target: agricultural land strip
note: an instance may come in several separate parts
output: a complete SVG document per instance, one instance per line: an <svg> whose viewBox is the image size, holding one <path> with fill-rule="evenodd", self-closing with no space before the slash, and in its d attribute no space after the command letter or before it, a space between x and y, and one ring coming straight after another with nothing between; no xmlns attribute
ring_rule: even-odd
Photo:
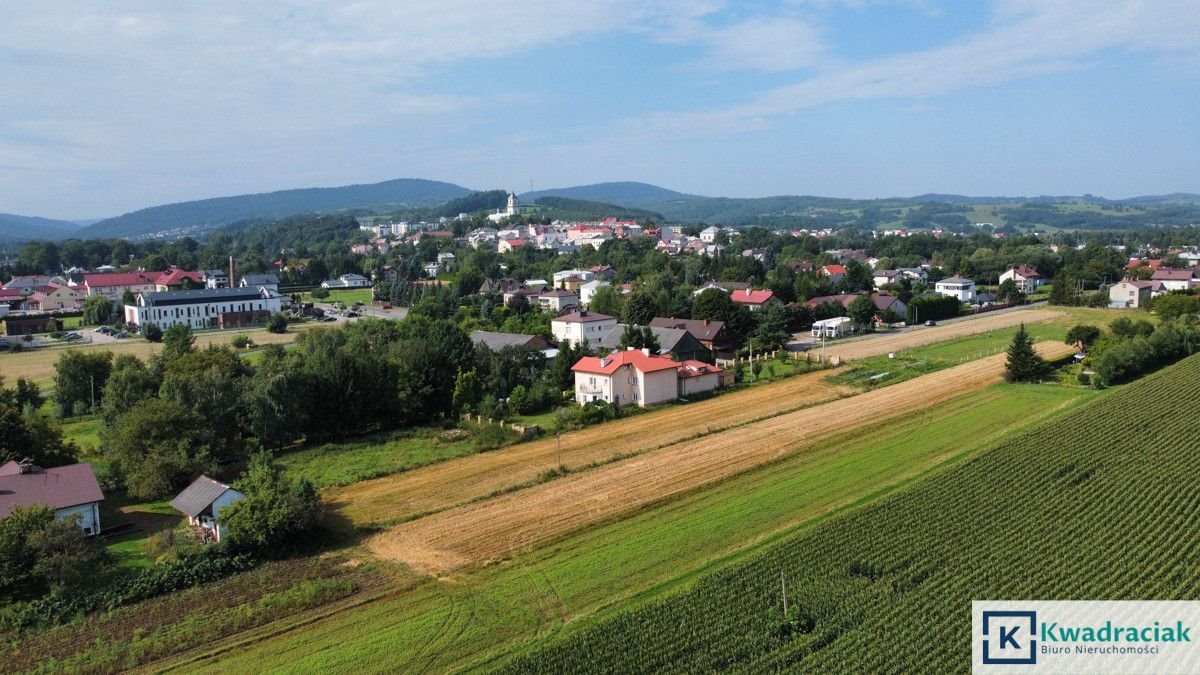
<svg viewBox="0 0 1200 675"><path fill-rule="evenodd" d="M517 550L546 543L575 530L627 514L664 499L675 496L784 457L833 436L915 413L996 382L1003 369L1005 356L997 355L885 388L766 419L692 441L687 441L583 473L398 525L368 540L371 549L384 558L401 561L415 570L442 575L460 567L497 560ZM1039 347L1045 357L1061 357L1074 351L1067 345L1046 343Z"/></svg>

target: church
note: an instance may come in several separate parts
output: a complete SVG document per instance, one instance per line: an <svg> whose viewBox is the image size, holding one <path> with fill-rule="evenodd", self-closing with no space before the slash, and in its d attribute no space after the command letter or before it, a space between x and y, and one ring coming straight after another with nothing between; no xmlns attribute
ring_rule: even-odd
<svg viewBox="0 0 1200 675"><path fill-rule="evenodd" d="M513 216L519 215L521 209L516 193L509 191L507 197L507 203L504 212L498 209L496 213L488 215L488 220L492 222L499 222Z"/></svg>

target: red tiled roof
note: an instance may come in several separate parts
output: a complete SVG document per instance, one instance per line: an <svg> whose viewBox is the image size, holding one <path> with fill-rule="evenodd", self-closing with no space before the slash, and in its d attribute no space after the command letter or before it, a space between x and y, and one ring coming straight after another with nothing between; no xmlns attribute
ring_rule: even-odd
<svg viewBox="0 0 1200 675"><path fill-rule="evenodd" d="M846 273L846 269L843 265L837 264L831 264L823 267L823 271L828 275L840 274L844 275Z"/></svg>
<svg viewBox="0 0 1200 675"><path fill-rule="evenodd" d="M18 462L10 461L0 467L0 517L8 516L15 507L42 504L57 509L100 501L105 499L90 465L83 463L47 469L21 474Z"/></svg>
<svg viewBox="0 0 1200 675"><path fill-rule="evenodd" d="M172 268L158 277L155 283L159 285L170 286L182 285L183 279L189 279L198 284L203 285L203 276L198 272L187 271L177 268Z"/></svg>
<svg viewBox="0 0 1200 675"><path fill-rule="evenodd" d="M643 373L674 369L678 368L681 364L664 355L647 355L639 350L629 350L615 353L607 357L583 357L572 367L572 371L608 375L612 374L621 367L628 365Z"/></svg>
<svg viewBox="0 0 1200 675"><path fill-rule="evenodd" d="M754 290L747 288L748 289L731 292L730 297L733 301L741 303L759 305L771 300L774 296L773 290Z"/></svg>
<svg viewBox="0 0 1200 675"><path fill-rule="evenodd" d="M714 365L694 360L682 361L678 366L677 371L679 376L684 378L697 377L710 374L719 374L723 371Z"/></svg>
<svg viewBox="0 0 1200 675"><path fill-rule="evenodd" d="M1125 266L1126 269L1133 269L1142 266L1148 267L1153 270L1157 270L1162 266L1162 259L1131 259Z"/></svg>
<svg viewBox="0 0 1200 675"><path fill-rule="evenodd" d="M155 283L155 278L143 272L127 272L125 273L101 273L84 275L84 284L90 288L141 285Z"/></svg>
<svg viewBox="0 0 1200 675"><path fill-rule="evenodd" d="M1012 267L1011 270L1022 277L1027 278L1037 278L1041 276L1037 271L1037 270L1027 265L1022 264Z"/></svg>

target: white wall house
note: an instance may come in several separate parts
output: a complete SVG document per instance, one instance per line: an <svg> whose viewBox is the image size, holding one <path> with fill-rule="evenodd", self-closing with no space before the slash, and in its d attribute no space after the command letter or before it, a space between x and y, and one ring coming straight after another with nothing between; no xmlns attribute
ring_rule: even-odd
<svg viewBox="0 0 1200 675"><path fill-rule="evenodd" d="M579 289L579 298L581 303L586 306L598 290L603 287L612 285L607 281L599 279L594 279L581 285Z"/></svg>
<svg viewBox="0 0 1200 675"><path fill-rule="evenodd" d="M100 523L99 504L104 497L90 465L83 463L45 469L28 462L10 461L0 466L0 518L7 517L14 508L44 505L54 509L56 518L61 519L78 516L77 524L87 534L98 534L101 528Z"/></svg>
<svg viewBox="0 0 1200 675"><path fill-rule="evenodd" d="M185 515L191 525L201 527L213 533L215 539L219 542L223 536L221 516L221 512L230 505L246 497L243 493L224 484L202 475L170 502L171 506Z"/></svg>
<svg viewBox="0 0 1200 675"><path fill-rule="evenodd" d="M1152 275L1151 280L1161 282L1164 290L1168 291L1173 290L1185 290L1200 285L1200 279L1196 279L1196 271L1191 268L1183 270L1165 269L1156 270Z"/></svg>
<svg viewBox="0 0 1200 675"><path fill-rule="evenodd" d="M1012 280L1020 291L1027 294L1035 292L1037 288L1045 283L1044 279L1037 270L1027 265L1019 265L1011 268L999 276L999 282L1002 283L1008 280Z"/></svg>
<svg viewBox="0 0 1200 675"><path fill-rule="evenodd" d="M1115 308L1140 308L1146 306L1152 295L1152 290L1158 282L1126 279L1109 287L1109 306Z"/></svg>
<svg viewBox="0 0 1200 675"><path fill-rule="evenodd" d="M328 289L351 288L363 288L370 287L371 283L369 279L361 275L353 273L340 275L337 279L326 280L321 283L322 287Z"/></svg>
<svg viewBox="0 0 1200 675"><path fill-rule="evenodd" d="M561 289L554 289L542 293L537 296L537 300L538 304L543 311L559 312L570 307L579 307L580 298L573 292Z"/></svg>
<svg viewBox="0 0 1200 675"><path fill-rule="evenodd" d="M975 281L956 276L940 280L935 285L935 291L940 294L956 298L963 302L969 302L973 300L975 295Z"/></svg>
<svg viewBox="0 0 1200 675"><path fill-rule="evenodd" d="M588 344L596 345L618 323L617 319L607 315L582 310L557 317L551 321L551 332L557 342L567 341L572 345L578 345L586 340Z"/></svg>
<svg viewBox="0 0 1200 675"><path fill-rule="evenodd" d="M601 358L593 357L584 357L573 366L576 385L576 400L580 405L592 401L605 401L619 406L632 405L643 406L674 400L678 397L677 370L679 363L666 356L650 356L647 350L629 350Z"/></svg>
<svg viewBox="0 0 1200 675"><path fill-rule="evenodd" d="M120 303L126 289L134 295L156 291L156 280L159 274L148 274L140 272L130 272L128 273L102 273L85 275L83 285L88 296L99 295L107 298L114 303Z"/></svg>
<svg viewBox="0 0 1200 675"><path fill-rule="evenodd" d="M238 288L209 289L146 293L139 294L135 304L125 306L125 323L141 326L153 323L164 329L176 324L184 324L196 329L205 328L226 328L243 326L268 319L271 314L281 311L282 300L279 294L264 288Z"/></svg>

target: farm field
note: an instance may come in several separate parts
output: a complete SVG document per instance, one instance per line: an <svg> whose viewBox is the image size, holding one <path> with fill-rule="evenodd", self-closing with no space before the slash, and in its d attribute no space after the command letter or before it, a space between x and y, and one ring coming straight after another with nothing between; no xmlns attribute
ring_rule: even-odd
<svg viewBox="0 0 1200 675"><path fill-rule="evenodd" d="M162 350L162 344L148 342L139 336L104 344L94 344L68 348L46 348L16 353L0 353L0 373L10 382L22 377L33 381L43 388L53 387L55 363L67 349L110 351L115 354L131 354L145 359ZM196 346L201 349L209 345L227 346L236 335L249 335L257 345L284 344L294 341L298 333L319 326L315 323L291 325L288 333L278 334L269 332L264 328L243 330L207 331L196 333Z"/></svg>
<svg viewBox="0 0 1200 675"><path fill-rule="evenodd" d="M503 672L590 672L603 663L606 672L647 672L665 668L686 673L717 670L833 672L961 672L970 669L970 600L984 598L1092 599L1194 599L1200 591L1194 553L1200 544L1193 525L1200 514L1200 454L1193 428L1195 382L1200 375L1199 354L1055 419L1002 441L968 461L900 493L781 541L698 582L669 599L609 618L552 645L513 660ZM780 573L788 578L788 600L802 618L800 630L782 631Z"/></svg>
<svg viewBox="0 0 1200 675"><path fill-rule="evenodd" d="M415 577L395 595L311 622L297 616L298 629L269 626L171 663L182 670L221 671L288 669L310 670L449 671L472 665L489 670L502 654L549 637L584 629L592 620L643 604L689 584L700 570L724 567L748 548L759 547L859 502L867 501L971 454L1014 430L1063 413L1073 404L1109 393L1052 386L999 385L957 398L922 415L867 428L820 443L811 452L795 453L779 461L611 522L570 535L549 546L521 551L504 563L442 578ZM986 426L988 434L973 433Z"/></svg>
<svg viewBox="0 0 1200 675"><path fill-rule="evenodd" d="M573 470L610 460L613 456L644 452L702 434L849 394L848 389L823 382L825 370L806 374L693 403L677 405L561 435L561 459L557 439L550 437L464 458L324 492L324 501L359 526L393 523L455 506L533 481L542 473L561 464Z"/></svg>
<svg viewBox="0 0 1200 675"><path fill-rule="evenodd" d="M832 436L920 411L995 383L1004 369L1003 354L881 389L744 425L723 433L673 445L590 471L401 524L367 541L370 548L379 555L424 572L442 574L463 566L493 561L523 547L547 542L567 533L770 462ZM1061 356L1074 351L1066 345L1043 344L1039 350L1046 356Z"/></svg>

